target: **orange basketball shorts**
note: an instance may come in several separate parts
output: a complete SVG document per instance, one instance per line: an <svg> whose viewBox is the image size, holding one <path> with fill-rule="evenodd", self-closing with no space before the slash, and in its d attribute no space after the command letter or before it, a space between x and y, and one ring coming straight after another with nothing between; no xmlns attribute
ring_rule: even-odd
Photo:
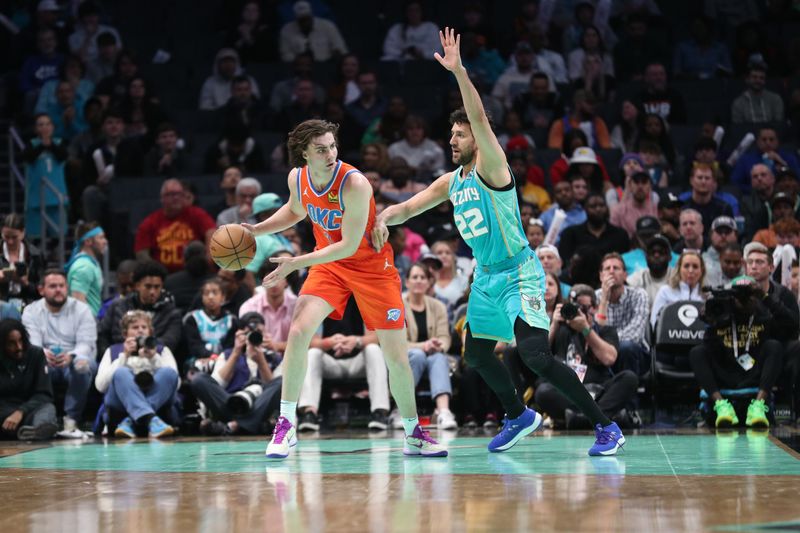
<svg viewBox="0 0 800 533"><path fill-rule="evenodd" d="M381 253L355 261L351 258L348 260L312 266L300 292L301 295L312 295L323 299L334 308L329 317L336 320L341 320L350 295L354 296L365 325L369 330L384 329L402 329L405 325L405 315L401 292L401 280L390 253Z"/></svg>

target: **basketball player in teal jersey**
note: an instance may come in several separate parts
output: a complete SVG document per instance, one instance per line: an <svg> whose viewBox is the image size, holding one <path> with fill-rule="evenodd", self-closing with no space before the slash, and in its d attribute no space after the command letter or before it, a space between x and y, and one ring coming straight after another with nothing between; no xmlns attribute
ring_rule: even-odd
<svg viewBox="0 0 800 533"><path fill-rule="evenodd" d="M464 241L472 248L477 264L468 305L464 358L467 364L475 368L503 403L507 415L502 430L488 445L489 452L506 451L541 425L542 417L519 400L507 370L493 353L497 341L509 342L516 338L520 355L529 368L555 386L595 424L596 441L589 451L589 455L614 455L625 441L619 427L603 414L573 370L551 355L548 339L549 321L545 311L545 274L539 260L529 246L521 222L514 180L504 153L493 132L478 93L470 81L460 58L460 39L451 28L439 33L445 55L435 54L435 60L455 75L464 103L464 109L451 114L452 134L450 142L457 169L441 176L426 189L405 202L389 207L378 216L373 231L373 245L379 250L389 236L387 226L400 224L448 199L453 203L455 223ZM589 346L599 338L593 329L587 327L582 332Z"/></svg>

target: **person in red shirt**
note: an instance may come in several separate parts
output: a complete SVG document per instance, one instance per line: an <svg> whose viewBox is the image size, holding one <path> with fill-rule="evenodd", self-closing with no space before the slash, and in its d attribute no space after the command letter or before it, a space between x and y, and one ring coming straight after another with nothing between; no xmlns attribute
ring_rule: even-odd
<svg viewBox="0 0 800 533"><path fill-rule="evenodd" d="M189 204L185 190L178 179L168 179L163 183L160 194L162 208L148 215L140 225L136 233L134 249L138 260L154 260L164 265L170 273L178 271L184 267L183 248L192 241L198 240L208 243L211 235L216 228L215 222L205 210Z"/></svg>

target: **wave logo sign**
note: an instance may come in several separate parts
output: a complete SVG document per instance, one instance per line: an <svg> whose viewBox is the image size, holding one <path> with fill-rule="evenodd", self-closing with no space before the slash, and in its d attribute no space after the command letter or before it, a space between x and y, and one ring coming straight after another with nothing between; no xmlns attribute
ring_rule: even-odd
<svg viewBox="0 0 800 533"><path fill-rule="evenodd" d="M682 306L678 309L677 316L681 323L686 327L690 327L697 319L699 315L697 308L694 305L688 304Z"/></svg>

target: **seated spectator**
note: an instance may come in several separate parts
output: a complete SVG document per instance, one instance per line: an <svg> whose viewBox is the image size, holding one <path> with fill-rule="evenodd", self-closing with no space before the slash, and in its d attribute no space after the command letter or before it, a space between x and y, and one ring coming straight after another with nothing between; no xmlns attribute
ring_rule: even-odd
<svg viewBox="0 0 800 533"><path fill-rule="evenodd" d="M97 82L95 96L102 102L104 107L111 105L118 105L128 92L130 82L135 76L139 75L139 68L135 52L131 50L122 50L116 57L114 73Z"/></svg>
<svg viewBox="0 0 800 533"><path fill-rule="evenodd" d="M639 110L631 100L625 99L621 105L619 118L616 125L612 129L610 137L612 148L618 149L627 154L634 152L637 145L640 132L639 117Z"/></svg>
<svg viewBox="0 0 800 533"><path fill-rule="evenodd" d="M183 140L179 138L177 130L173 124L163 121L158 127L155 134L155 144L146 155L144 162L144 175L153 176L174 177L182 175L187 171L188 164L183 149L184 145Z"/></svg>
<svg viewBox="0 0 800 533"><path fill-rule="evenodd" d="M222 284L219 279L212 277L204 281L198 291L202 299L202 307L189 312L183 317L183 338L186 344L187 360L187 366L193 365L198 360L208 362L220 355L226 350L233 348L235 335L239 326L238 318L229 312L222 309L223 299Z"/></svg>
<svg viewBox="0 0 800 533"><path fill-rule="evenodd" d="M47 81L57 79L65 60L63 55L56 49L58 45L55 31L50 28L41 28L37 34L36 41L37 54L30 55L24 60L19 76L21 93L30 93L29 102L35 102L39 91Z"/></svg>
<svg viewBox="0 0 800 533"><path fill-rule="evenodd" d="M779 245L788 244L796 246L798 235L800 235L800 222L790 214L791 207L785 193L777 193L773 200L773 219L776 221L767 229L759 230L755 235L752 242L756 242L764 245L772 249Z"/></svg>
<svg viewBox="0 0 800 533"><path fill-rule="evenodd" d="M714 275L709 275L706 281L707 285L713 287L730 287L734 279L745 274L743 256L741 247L738 243L727 243L720 253L719 265L720 265L719 271Z"/></svg>
<svg viewBox="0 0 800 533"><path fill-rule="evenodd" d="M575 371L586 386L592 385L595 391L599 384L602 394L597 394L597 404L606 416L619 420L625 417L620 412L635 396L638 383L637 375L629 370L613 373L609 370L617 362L619 341L615 328L608 325L601 325L595 321L597 313L597 301L594 290L586 285L577 285L573 289L575 295L572 302L579 307L577 316L569 321L561 316L562 304L556 307L550 327L549 339L553 355ZM535 388L535 401L553 420L557 427L573 428L591 425L584 415L576 413L577 408L551 384L540 378Z"/></svg>
<svg viewBox="0 0 800 533"><path fill-rule="evenodd" d="M283 356L285 350L292 318L298 298L291 288L291 283L295 282L296 273L292 273L289 277L285 278L266 290L259 290L239 306L240 323L247 325L246 317L254 313L261 317L264 324L264 337L265 347L276 354L280 360ZM278 268L276 263L265 263L259 271L259 280ZM284 253L277 253L272 255L276 257Z"/></svg>
<svg viewBox="0 0 800 533"><path fill-rule="evenodd" d="M748 194L750 190L750 171L755 164L762 163L768 166L772 172L776 176L785 168L792 170L796 176L800 175L800 163L796 155L785 149L780 148L780 139L777 131L771 127L760 127L756 136L755 148L743 153L736 163L731 174L730 181L731 185L738 185L743 194Z"/></svg>
<svg viewBox="0 0 800 533"><path fill-rule="evenodd" d="M409 362L414 376L415 387L426 372L430 383L430 393L436 407L436 420L438 429L443 430L457 429L458 426L454 415L450 410L450 401L452 390L447 353L451 342L448 320L447 310L443 303L427 295L430 288L434 281L434 274L423 264L415 263L408 269L405 280L407 289L403 299L406 307Z"/></svg>
<svg viewBox="0 0 800 533"><path fill-rule="evenodd" d="M404 139L389 145L388 153L391 158L401 158L405 160L414 172L414 176L422 180L428 181L432 178L442 173L445 167L445 161L444 152L439 145L427 137L427 124L420 116L410 115L406 120L404 127Z"/></svg>
<svg viewBox="0 0 800 533"><path fill-rule="evenodd" d="M266 163L261 147L244 126L240 125L229 125L222 134L222 138L214 144L208 147L205 155L204 172L209 173L223 172L231 166L236 166L246 173L266 172Z"/></svg>
<svg viewBox="0 0 800 533"><path fill-rule="evenodd" d="M177 363L170 348L158 339L153 347L151 338L155 335L150 312L132 309L122 314L110 313L107 317L114 316L114 324L105 324L118 332L115 337L119 339L105 349L99 365L95 386L104 398L104 405L110 422L123 418L116 427L114 436L134 438L141 432L156 438L172 435L175 429L164 421L164 417L172 422L177 422L174 410L177 392L180 382ZM180 318L178 317L178 336L180 328Z"/></svg>
<svg viewBox="0 0 800 533"><path fill-rule="evenodd" d="M436 279L433 286L435 295L447 305L448 310L452 310L455 303L464 293L469 284L469 278L457 271L456 257L452 247L447 243L443 241L436 241L431 246L431 252L437 256L442 263L442 267L434 272Z"/></svg>
<svg viewBox="0 0 800 533"><path fill-rule="evenodd" d="M378 142L363 144L361 150L361 163L358 168L364 172L373 171L378 173L381 176L385 175L389 169L390 161L388 154L388 149L385 144Z"/></svg>
<svg viewBox="0 0 800 533"><path fill-rule="evenodd" d="M693 151L693 158L691 165L705 164L711 166L713 170L718 183L727 183L730 172L730 168L726 162L719 161L717 142L712 138L704 135L694 144ZM729 195L726 193L716 193L722 196L725 195L726 202L738 205L738 201L734 195Z"/></svg>
<svg viewBox="0 0 800 533"><path fill-rule="evenodd" d="M765 88L767 76L767 68L765 64L756 62L748 65L745 78L746 90L733 101L731 108L731 122L736 123L758 123L783 121L784 117L784 108L783 101L779 95Z"/></svg>
<svg viewBox="0 0 800 533"><path fill-rule="evenodd" d="M94 315L87 304L68 296L66 276L62 270L51 269L44 273L39 288L42 298L26 306L22 315L22 321L28 333L30 343L43 349L48 366L47 371L54 385L66 384L66 390L62 436L70 438L80 438L84 435L79 429L93 376L97 369L96 356L97 329Z"/></svg>
<svg viewBox="0 0 800 533"><path fill-rule="evenodd" d="M256 220L253 214L253 205L255 198L262 193L262 187L259 181L251 177L245 177L236 186L236 205L226 209L217 216L216 223L218 227L225 224L238 224L244 222L251 224L255 224Z"/></svg>
<svg viewBox="0 0 800 533"><path fill-rule="evenodd" d="M636 230L631 242L631 250L622 255L628 275L632 275L641 270L647 268L647 264L645 251L647 242L656 234L660 232L660 225L657 218L650 216L643 216L636 222ZM678 255L673 252L670 264L672 267L678 259Z"/></svg>
<svg viewBox="0 0 800 533"><path fill-rule="evenodd" d="M115 301L98 325L98 351L105 351L110 345L125 342L127 326L122 325L121 320L133 311L145 311L153 321L148 326L150 332L145 334L155 336L159 344L172 349L177 349L181 338L181 316L176 307L171 295L163 290L164 281L167 275L166 269L161 265L152 261L142 261L137 266L133 278L135 290L125 298Z"/></svg>
<svg viewBox="0 0 800 533"><path fill-rule="evenodd" d="M245 268L250 275L256 274L266 263L268 258L279 251L291 251L291 244L281 233L269 234L262 234L255 235L256 245L256 252L254 258ZM275 213L283 204L280 198L275 193L264 193L255 197L252 203L252 218L253 216L256 224L267 219Z"/></svg>
<svg viewBox="0 0 800 533"><path fill-rule="evenodd" d="M598 13L594 5L590 1L575 3L573 13L563 13L562 17L568 17L572 19L566 26L563 31L562 38L562 50L564 54L568 54L572 51L581 46L582 37L585 31L589 28L596 28L600 33L602 39L612 50L618 39L608 23L609 11L602 12ZM564 6L566 12L570 7Z"/></svg>
<svg viewBox="0 0 800 533"><path fill-rule="evenodd" d="M84 121L83 110L84 101L76 95L75 91L71 83L65 80L60 80L57 85L55 96L55 102L44 111L49 116L53 123L54 131L54 136L62 139L67 142L87 129L87 125Z"/></svg>
<svg viewBox="0 0 800 533"><path fill-rule="evenodd" d="M115 28L100 23L100 12L98 6L92 2L87 1L80 4L78 8L78 22L73 33L69 37L68 41L70 52L80 57L83 61L88 62L98 57L98 40L100 35L106 33L112 34L115 38L117 43L121 43L122 41L118 32Z"/></svg>
<svg viewBox="0 0 800 533"><path fill-rule="evenodd" d="M515 98L524 92L530 85L531 76L535 73L534 61L535 57L532 49L530 43L523 41L517 43L514 52L513 60L503 73L497 80L490 94L497 100L500 101L505 109L511 109Z"/></svg>
<svg viewBox="0 0 800 533"><path fill-rule="evenodd" d="M549 47L549 39L547 33L537 24L530 28L528 39L517 39L517 42L524 40L529 42L534 54L534 67L536 71L544 74L549 78L549 91L556 91L556 85L567 85L568 81L568 72L562 55Z"/></svg>
<svg viewBox="0 0 800 533"><path fill-rule="evenodd" d="M775 176L767 165L759 163L752 166L750 171L751 183L751 194L743 198L740 202L741 213L745 220L745 226L743 236L743 242L751 241L756 232L769 226L771 215L771 208L770 204L775 191Z"/></svg>
<svg viewBox="0 0 800 533"><path fill-rule="evenodd" d="M600 161L595 152L591 148L583 146L575 149L569 161L569 166L567 172L567 176L575 174L582 176L586 180L588 187L587 192L590 191L606 195L607 191L613 188L606 173L600 165Z"/></svg>
<svg viewBox="0 0 800 533"><path fill-rule="evenodd" d="M705 237L703 218L701 214L695 209L688 208L680 211L679 222L679 229L680 239L673 246L673 251L679 253L683 252L686 249L703 251L708 245L708 241Z"/></svg>
<svg viewBox="0 0 800 533"><path fill-rule="evenodd" d="M670 265L672 252L670 242L664 234L657 233L648 239L645 244L645 255L647 267L639 270L627 277L627 284L632 287L642 289L648 294L648 316L659 289L667 284L669 279L673 274L673 269Z"/></svg>
<svg viewBox="0 0 800 533"><path fill-rule="evenodd" d="M561 210L565 212L566 218L561 225L556 231L555 243L558 244L561 234L566 228L586 222L586 213L582 207L574 199L574 195L571 183L567 181L561 181L554 185L554 198L556 203L541 214L541 219L547 233L549 231L557 210Z"/></svg>
<svg viewBox="0 0 800 533"><path fill-rule="evenodd" d="M223 48L216 53L213 69L213 74L206 79L201 89L199 100L199 110L212 110L221 108L228 102L231 96L232 84L233 79L238 76L246 76L250 81L253 94L260 98L259 86L251 76L245 74L241 67L239 57L236 51L230 48Z"/></svg>
<svg viewBox="0 0 800 533"><path fill-rule="evenodd" d="M530 247L535 250L543 243L545 236L544 225L540 218L531 218L526 228L526 234Z"/></svg>
<svg viewBox="0 0 800 533"><path fill-rule="evenodd" d="M117 57L121 49L116 36L110 32L103 32L98 35L96 40L97 46L97 56L86 60L87 70L87 77L94 83L98 83L109 76L113 75Z"/></svg>
<svg viewBox="0 0 800 533"><path fill-rule="evenodd" d="M222 282L223 298L222 308L235 316L239 315L240 308L253 294L253 289L245 282L247 271L243 270L233 271L221 269L217 273L217 278ZM201 295L197 294L189 307L191 309L199 309L202 305Z"/></svg>
<svg viewBox="0 0 800 533"><path fill-rule="evenodd" d="M571 286L559 280L562 272L563 263L560 254L555 246L547 244L543 244L536 248L536 253L541 263L545 273L554 275L559 281L562 296L566 298L569 294Z"/></svg>
<svg viewBox="0 0 800 533"><path fill-rule="evenodd" d="M382 60L389 61L416 60L433 60L433 52L443 53L439 36L439 29L436 24L424 19L423 2L412 0L405 4L404 21L393 24L389 29L383 43L383 53Z"/></svg>
<svg viewBox="0 0 800 533"><path fill-rule="evenodd" d="M235 340L232 347L223 351L215 361L212 374L197 372L191 377L191 388L195 395L210 411L211 417L201 422L200 431L206 435L231 435L239 433L262 434L266 432L270 414L279 411L282 378L274 372L280 361L280 357L267 347L270 337L264 326L264 318L259 313L251 312L242 316L243 327L235 331ZM242 412L239 407L232 409L229 401L232 396L243 389L253 393L252 403ZM263 342L256 344L259 334Z"/></svg>
<svg viewBox="0 0 800 533"><path fill-rule="evenodd" d="M486 37L464 29L461 34L463 42L461 46L461 51L462 63L471 76L475 76L483 86L492 86L506 68L505 62L500 55L497 50L487 47Z"/></svg>
<svg viewBox="0 0 800 533"><path fill-rule="evenodd" d="M389 167L386 174L387 180L382 181L380 185L380 195L394 203L399 203L405 201L426 188L424 184L416 180L414 174L414 170L404 158L398 156L391 159Z"/></svg>
<svg viewBox="0 0 800 533"><path fill-rule="evenodd" d="M522 201L532 206L534 206L538 216L552 204L550 196L544 187L545 183L544 169L534 164L528 164L532 151L528 150L515 150L507 153L507 161L514 176L518 194Z"/></svg>
<svg viewBox="0 0 800 533"><path fill-rule="evenodd" d="M708 221L712 221L721 216L734 217L734 212L730 204L716 197L715 194L718 185L711 166L698 164L692 170L690 178L691 193L687 199L683 199L685 208L693 209L700 213L702 220Z"/></svg>
<svg viewBox="0 0 800 533"><path fill-rule="evenodd" d="M188 204L186 194L179 180L175 179L168 179L162 185L160 192L162 208L148 215L138 227L135 240L134 249L138 260L154 260L165 266L169 272L175 272L183 268L183 249L189 242L198 240L207 243L216 227L213 220L203 209Z"/></svg>
<svg viewBox="0 0 800 533"><path fill-rule="evenodd" d="M552 122L563 115L563 110L558 95L550 90L548 77L543 73L537 72L531 75L527 91L519 93L513 100L512 108L521 117L524 129L534 129L542 135L536 135L534 140L541 145L545 145L546 133L549 129Z"/></svg>
<svg viewBox="0 0 800 533"><path fill-rule="evenodd" d="M102 291L104 283L103 273L100 262L108 247L108 242L103 228L92 222L87 223L79 223L75 230L75 242L71 256L65 267L70 296L88 305L92 312L93 316L97 315L102 304Z"/></svg>
<svg viewBox="0 0 800 533"><path fill-rule="evenodd" d="M668 51L658 37L648 28L648 17L642 13L630 13L625 20L625 33L614 48L614 60L617 79L624 81L636 81L641 80L649 63L653 61L662 61L667 57Z"/></svg>
<svg viewBox="0 0 800 533"><path fill-rule="evenodd" d="M122 261L118 264L115 272L116 278L116 294L105 300L96 316L97 320L102 320L109 307L117 300L125 297L133 291L134 286L133 281L133 277L135 269L138 264L135 260L127 259Z"/></svg>
<svg viewBox="0 0 800 533"><path fill-rule="evenodd" d="M586 246L593 248L602 256L610 252L624 253L628 251L630 243L627 233L621 228L609 223L609 211L603 196L596 192L590 192L584 204L584 208L586 215L586 222L568 227L562 231L558 247L561 257L571 257L578 248Z"/></svg>
<svg viewBox="0 0 800 533"><path fill-rule="evenodd" d="M612 224L624 229L631 238L636 234L637 221L643 217L656 217L658 213L657 204L653 201L651 180L647 173L640 171L625 179L625 190L622 200L616 205L612 206L610 218Z"/></svg>
<svg viewBox="0 0 800 533"><path fill-rule="evenodd" d="M726 246L730 244L736 244L740 241L736 222L733 218L722 216L716 219L712 222L709 236L710 238L710 246L704 251L702 255L706 269L706 277L708 284L714 286L719 284L714 282L719 279L721 275L721 255Z"/></svg>
<svg viewBox="0 0 800 533"><path fill-rule="evenodd" d="M224 170L220 184L220 188L225 198L213 207L209 214L216 217L219 213L228 208L236 206L236 196L235 191L236 187L243 176L240 168L236 166L230 166Z"/></svg>
<svg viewBox="0 0 800 533"><path fill-rule="evenodd" d="M341 321L337 321L327 318L323 321L321 338L316 335L312 338L308 355L307 371L298 403L298 431L316 431L320 428L318 414L323 379L349 379L366 377L369 393L371 417L368 427L372 430L388 430L389 398L388 373L382 350L378 344L376 333L365 328L354 298L350 298Z"/></svg>
<svg viewBox="0 0 800 533"><path fill-rule="evenodd" d="M669 177L676 164L676 152L668 131L666 122L661 116L655 113L646 113L642 120L642 128L635 146L638 151L642 153L650 153L659 154L663 157L663 161L657 160L651 163L647 161L645 166L649 169L656 165L660 167L661 171L660 176L653 175L654 186L662 188L669 186ZM660 149L657 151L652 149L646 150L652 144L656 145Z"/></svg>
<svg viewBox="0 0 800 533"><path fill-rule="evenodd" d="M662 192L658 205L658 218L661 225L661 233L670 240L670 244L678 242L681 237L679 232L680 222L680 215L682 203L676 194L666 192Z"/></svg>
<svg viewBox="0 0 800 533"><path fill-rule="evenodd" d="M658 114L669 124L681 124L686 123L687 119L686 105L682 94L674 88L669 87L666 69L662 62L654 61L647 65L644 72L644 88L637 98L637 106L642 114Z"/></svg>
<svg viewBox="0 0 800 533"><path fill-rule="evenodd" d="M650 306L647 294L644 290L627 285L626 264L619 254L611 252L605 255L601 263L600 276L601 287L595 291L597 302L596 312L594 318L599 325L612 327L616 330L619 342L617 360L612 365L616 373L621 370L629 370L638 375L643 374L649 366L649 346L648 341L649 331L647 325L650 312Z"/></svg>
<svg viewBox="0 0 800 533"><path fill-rule="evenodd" d="M701 344L693 347L690 353L690 362L698 382L713 404L706 417L709 425L718 428L735 426L739 424L739 419L732 403L722 395L722 389L758 388L757 393L748 406L745 423L747 427L769 428L766 403L780 375L783 363L783 352L781 343L773 337L780 326L774 323L773 315L761 299L762 292L759 287L756 297L751 298L751 304L746 307L738 305L733 306L731 319L710 324ZM741 354L739 344L729 342L734 332L733 327L742 336L747 338L747 352ZM734 281L736 285L757 285L751 277L743 276Z"/></svg>
<svg viewBox="0 0 800 533"><path fill-rule="evenodd" d="M103 111L101 101L96 97L90 97L86 102L83 108L83 119L87 126L85 130L73 138L68 145L67 175L80 178L84 173L82 165L90 148L101 143L103 139ZM74 184L68 184L68 189L71 197L76 198L80 196L80 192L77 188L83 186L79 178Z"/></svg>
<svg viewBox="0 0 800 533"><path fill-rule="evenodd" d="M579 77L573 81L573 86L575 90L582 89L596 95L598 102L610 102L614 99L616 83L614 77L608 74L604 74L604 61L602 55L595 53L589 53L584 56Z"/></svg>
<svg viewBox="0 0 800 533"><path fill-rule="evenodd" d="M248 0L242 4L241 14L236 26L229 29L226 39L226 46L230 46L236 50L243 63L247 64L251 62L260 63L274 62L277 58L277 54L275 38L275 29L269 25L273 22L270 16L262 16L261 5L257 0Z"/></svg>
<svg viewBox="0 0 800 533"><path fill-rule="evenodd" d="M588 142L586 134L583 130L576 128L568 131L563 137L561 148L562 152L560 158L553 163L549 169L550 180L553 187L554 185L566 177L570 162L571 157L578 148L583 147L588 147ZM604 181L611 181L602 159L595 159L602 172Z"/></svg>
<svg viewBox="0 0 800 533"><path fill-rule="evenodd" d="M596 114L595 109L596 97L582 88L574 92L572 101L573 105L571 111L560 119L552 123L548 136L548 148L562 148L562 143L565 133L579 127L585 131L589 130L592 134L587 136L589 146L594 149L603 148L611 148L611 144L608 129L604 120Z"/></svg>
<svg viewBox="0 0 800 533"><path fill-rule="evenodd" d="M775 187L776 193L782 193L789 197L792 201L795 207L794 212L794 216L800 220L800 182L795 174L789 169L779 172L776 176L776 180ZM774 213L773 215L773 222L774 220Z"/></svg>
<svg viewBox="0 0 800 533"><path fill-rule="evenodd" d="M272 113L277 115L284 109L290 106L295 96L295 88L298 82L302 80L311 80L314 97L314 101L321 106L324 103L326 94L324 88L314 80L314 73L313 69L314 61L312 57L309 53L298 54L292 64L292 71L291 76L285 79L278 81L273 87L270 95L269 108Z"/></svg>
<svg viewBox="0 0 800 533"><path fill-rule="evenodd" d="M191 308L192 303L207 279L212 276L209 265L205 244L200 241L191 241L183 249L184 264L182 270L169 274L164 281L164 289L172 295L176 306L182 314Z"/></svg>
<svg viewBox="0 0 800 533"><path fill-rule="evenodd" d="M604 79L607 76L613 80L615 73L613 59L606 49L605 45L598 29L594 25L589 25L583 29L580 38L579 46L567 54L567 58L569 73L569 79L573 82L583 78L585 79L586 72L585 68L586 58L593 55L598 56L600 61L597 64L600 68L599 72L593 73Z"/></svg>
<svg viewBox="0 0 800 533"><path fill-rule="evenodd" d="M266 111L261 101L253 92L250 80L247 76L240 75L235 77L232 81L231 97L221 109L222 121L226 126L231 125L236 125L243 126L251 131L255 131L261 128Z"/></svg>
<svg viewBox="0 0 800 533"><path fill-rule="evenodd" d="M725 44L716 40L709 20L698 14L692 19L689 29L691 38L678 42L674 52L673 71L676 76L691 79L706 79L728 76L733 72L729 51Z"/></svg>
<svg viewBox="0 0 800 533"><path fill-rule="evenodd" d="M772 336L780 341L788 353L791 346L796 343L800 326L800 311L797 300L793 295L790 289L778 283L771 278L775 270L774 258L768 249L759 243L749 243L744 249L746 275L752 278L764 295L762 302L772 315L772 323L775 327Z"/></svg>
<svg viewBox="0 0 800 533"><path fill-rule="evenodd" d="M5 319L0 322L0 353L2 360L0 367L0 420L2 420L2 433L4 437L15 437L20 440L46 440L51 438L58 430L55 406L51 382L48 376L46 359L42 349L32 344L23 323L14 319Z"/></svg>
<svg viewBox="0 0 800 533"><path fill-rule="evenodd" d="M290 131L295 125L307 120L322 117L324 110L323 106L316 102L314 98L314 83L309 79L300 79L294 85L294 89L292 102L285 106L276 117L275 122L278 129Z"/></svg>
<svg viewBox="0 0 800 533"><path fill-rule="evenodd" d="M536 145L532 137L523 130L523 126L520 115L512 109L504 114L501 133L497 137L498 142L503 150L507 153L517 151L531 151Z"/></svg>
<svg viewBox="0 0 800 533"><path fill-rule="evenodd" d="M310 53L316 62L324 62L338 57L348 52L347 46L338 28L332 21L318 17L314 17L310 2L303 0L294 3L293 9L295 20L286 24L280 29L279 40L281 61L292 62L299 53Z"/></svg>
<svg viewBox="0 0 800 533"><path fill-rule="evenodd" d="M39 92L34 111L36 113L50 113L51 110L55 109L58 103L57 96L57 89L62 80L69 82L72 87L77 101L81 102L81 109L89 100L93 94L95 89L95 85L85 77L85 67L79 58L72 56L68 56L65 60L59 77L50 79L43 84Z"/></svg>
<svg viewBox="0 0 800 533"><path fill-rule="evenodd" d="M120 104L120 110L126 125L126 136L130 138L138 138L144 147L149 148L155 140L159 125L167 121L167 115L153 94L151 89L142 77L136 76L129 81L128 91Z"/></svg>
<svg viewBox="0 0 800 533"><path fill-rule="evenodd" d="M53 121L47 114L38 114L35 118L36 137L33 138L23 152L23 158L25 162L25 210L26 230L31 236L41 237L43 231L51 235L58 233L51 227L43 228L41 217L42 192L44 192L46 215L57 224L62 223L66 224L68 220L59 221L59 199L51 189L42 185L45 178L61 194L66 216L69 206L64 169L67 156L66 141L55 134Z"/></svg>
<svg viewBox="0 0 800 533"><path fill-rule="evenodd" d="M705 300L702 291L705 281L706 268L701 255L699 251L686 249L682 252L673 276L669 279L669 284L660 288L653 302L650 317L651 325L654 329L662 311L667 305L675 302L688 300L701 302Z"/></svg>

